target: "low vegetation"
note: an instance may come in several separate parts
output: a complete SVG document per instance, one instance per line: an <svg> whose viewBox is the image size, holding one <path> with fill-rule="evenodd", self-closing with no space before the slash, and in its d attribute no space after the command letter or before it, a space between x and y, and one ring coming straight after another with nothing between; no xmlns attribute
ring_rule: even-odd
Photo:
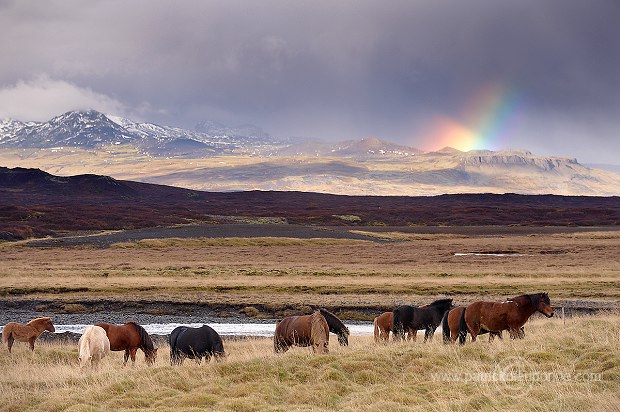
<svg viewBox="0 0 620 412"><path fill-rule="evenodd" d="M197 365L188 360L180 367L169 366L167 346L161 347L155 367L147 367L142 360L133 367L121 367L122 353L114 352L104 359L99 371L80 370L77 361L77 347L70 345L39 344L33 354L22 344L15 346L13 355L4 349L0 353L0 391L3 395L1 409L9 411L26 410L48 411L65 410L152 410L295 411L299 410L424 411L508 410L515 411L616 411L620 388L620 317L617 313L590 317L569 318L565 323L560 319L537 319L526 324L526 339L516 341L505 340L488 343L486 337L463 347L442 344L439 335L429 344L405 342L376 345L370 337L351 337L349 347L340 347L332 335L329 355L312 355L309 348L296 348L282 355L274 355L271 339L253 339L224 342L228 357L226 362Z"/></svg>

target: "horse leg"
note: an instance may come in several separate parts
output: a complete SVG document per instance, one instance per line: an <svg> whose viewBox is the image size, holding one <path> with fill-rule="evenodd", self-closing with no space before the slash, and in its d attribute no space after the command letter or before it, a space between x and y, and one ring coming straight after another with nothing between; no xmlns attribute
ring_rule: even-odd
<svg viewBox="0 0 620 412"><path fill-rule="evenodd" d="M14 338L11 333L8 337L7 340L9 353L11 353L11 350L14 342Z"/></svg>
<svg viewBox="0 0 620 412"><path fill-rule="evenodd" d="M135 362L136 358L137 347L135 348L130 348L130 354L132 362L132 366L135 366Z"/></svg>
<svg viewBox="0 0 620 412"><path fill-rule="evenodd" d="M477 337L480 331L480 325L481 324L477 323L473 325L470 330L471 337L471 341L474 342L476 341L476 337Z"/></svg>
<svg viewBox="0 0 620 412"><path fill-rule="evenodd" d="M521 330L517 329L510 328L509 330L509 334L510 338L514 340L515 339L520 338L520 331Z"/></svg>
<svg viewBox="0 0 620 412"><path fill-rule="evenodd" d="M435 332L435 328L432 327L427 329L426 328L425 333L424 341L426 344L427 340L431 341L433 337Z"/></svg>
<svg viewBox="0 0 620 412"><path fill-rule="evenodd" d="M31 337L33 338L29 338L28 342L29 344L29 348L30 346L31 351L34 351L34 343L36 339L36 337Z"/></svg>
<svg viewBox="0 0 620 412"><path fill-rule="evenodd" d="M417 329L409 329L407 333L407 340L409 341L413 340L415 343L417 339Z"/></svg>
<svg viewBox="0 0 620 412"><path fill-rule="evenodd" d="M126 349L124 353L124 357L123 366L126 366L127 363L129 358L129 349Z"/></svg>

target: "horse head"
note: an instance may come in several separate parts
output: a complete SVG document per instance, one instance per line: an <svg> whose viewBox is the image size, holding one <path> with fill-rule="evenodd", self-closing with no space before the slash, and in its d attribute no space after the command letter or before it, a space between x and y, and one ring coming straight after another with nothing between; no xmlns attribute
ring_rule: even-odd
<svg viewBox="0 0 620 412"><path fill-rule="evenodd" d="M34 327L34 329L41 333L44 331L48 331L52 333L56 332L55 331L55 328L52 323L52 319L49 317L40 317L35 319L28 323L30 325Z"/></svg>
<svg viewBox="0 0 620 412"><path fill-rule="evenodd" d="M52 333L56 332L55 331L55 328L52 322L51 318L47 317L49 318L46 318L45 329L46 330Z"/></svg>
<svg viewBox="0 0 620 412"><path fill-rule="evenodd" d="M145 359L146 363L150 366L154 364L157 356L157 352L158 348L153 348L152 350L148 350L144 352L145 354Z"/></svg>
<svg viewBox="0 0 620 412"><path fill-rule="evenodd" d="M541 313L548 318L554 316L554 310L551 306L549 296L548 298L548 293L541 293L534 295L536 299L534 303L537 311Z"/></svg>
<svg viewBox="0 0 620 412"><path fill-rule="evenodd" d="M92 360L93 356L91 355L84 355L80 354L79 356L79 360L80 368L84 368L89 367L92 365Z"/></svg>

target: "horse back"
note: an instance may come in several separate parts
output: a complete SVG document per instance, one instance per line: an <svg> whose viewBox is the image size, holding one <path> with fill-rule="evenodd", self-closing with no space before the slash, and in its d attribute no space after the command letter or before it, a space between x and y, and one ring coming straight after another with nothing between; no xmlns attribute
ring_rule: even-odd
<svg viewBox="0 0 620 412"><path fill-rule="evenodd" d="M508 329L511 322L512 314L518 314L518 304L511 301L501 302L494 302L480 301L472 303L468 306L465 312L465 320L468 326L477 325L480 327L492 332L497 332Z"/></svg>
<svg viewBox="0 0 620 412"><path fill-rule="evenodd" d="M296 344L300 346L306 346L310 345L311 333L311 315L306 315L302 316L291 316L283 318L276 327L275 337L279 340L283 341L289 344ZM325 322L328 332L329 334L329 328Z"/></svg>
<svg viewBox="0 0 620 412"><path fill-rule="evenodd" d="M131 347L140 347L140 335L134 328L127 325L118 325L103 323L98 323L94 326L98 326L105 330L105 331L110 343L110 350L115 351L125 350Z"/></svg>
<svg viewBox="0 0 620 412"><path fill-rule="evenodd" d="M207 354L224 355L224 349L222 340L219 334L213 329L206 324L201 327L197 328L184 327L176 328L171 334L170 338L171 350L183 353L191 357L195 355L202 357Z"/></svg>

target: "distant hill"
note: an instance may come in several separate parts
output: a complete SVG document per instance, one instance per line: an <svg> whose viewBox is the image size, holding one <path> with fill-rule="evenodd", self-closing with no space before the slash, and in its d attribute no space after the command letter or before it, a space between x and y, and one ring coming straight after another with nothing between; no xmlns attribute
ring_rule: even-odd
<svg viewBox="0 0 620 412"><path fill-rule="evenodd" d="M349 195L401 195L408 196L465 193L492 193L553 194L573 196L620 196L620 173L579 164L578 159L536 155L525 149L485 150L462 151L449 147L433 152L424 152L415 148L391 143L375 137L331 143L310 139L277 140L258 127L250 124L233 127L210 121L200 122L194 130L136 122L129 119L106 115L92 110L66 113L41 123L6 120L0 122L0 165L15 167L36 167L58 175L103 174L119 179L132 180L210 191L239 191L256 190L303 191Z"/></svg>
<svg viewBox="0 0 620 412"><path fill-rule="evenodd" d="M293 224L316 225L385 225L394 226L417 225L476 225L593 226L620 225L620 197L573 197L546 195L531 196L512 194L499 195L487 194L447 195L430 197L378 196L342 196L319 193L260 191L219 193L196 191L173 187L118 180L106 176L84 175L66 177L54 176L36 169L10 168L1 167L0 172L0 239L10 240L59 234L68 231L115 229L129 229L197 222L234 222L237 217L252 218L270 217Z"/></svg>

